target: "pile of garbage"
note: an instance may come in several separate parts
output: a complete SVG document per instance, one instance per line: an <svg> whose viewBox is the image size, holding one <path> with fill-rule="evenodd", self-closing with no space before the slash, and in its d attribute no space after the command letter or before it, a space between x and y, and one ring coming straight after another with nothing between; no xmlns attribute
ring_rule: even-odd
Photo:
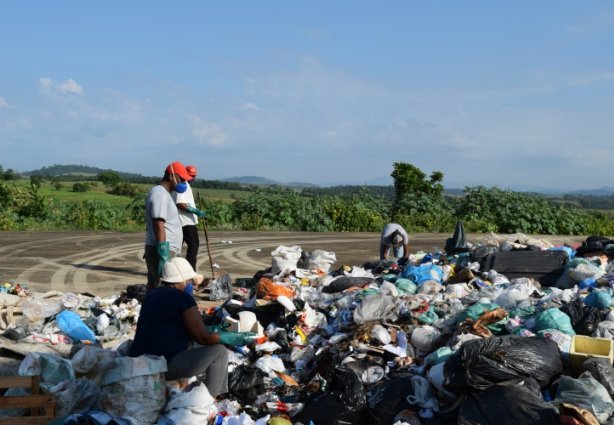
<svg viewBox="0 0 614 425"><path fill-rule="evenodd" d="M335 253L321 250L306 252L298 246L281 246L272 252L272 266L234 284L227 274L214 280L194 297L219 301L201 313L206 326L218 325L230 331L253 332L257 335L250 345L230 347L229 393L214 399L203 384L194 377L185 385L165 381L166 361L159 356L126 357L127 350L138 316L145 289L138 284L119 295L100 299L89 294L31 293L22 287L0 286L0 326L2 347L25 356L19 367L19 375L41 375L41 388L57 396L57 423L278 425L367 424L614 424L614 313L612 307L614 276L614 241L591 236L580 247L558 246L520 234L504 236L492 235L477 245L450 239L445 252L413 253L407 261L378 260L358 266L336 266ZM28 413L0 411L11 416ZM17 395L19 391L11 389L5 395Z"/></svg>

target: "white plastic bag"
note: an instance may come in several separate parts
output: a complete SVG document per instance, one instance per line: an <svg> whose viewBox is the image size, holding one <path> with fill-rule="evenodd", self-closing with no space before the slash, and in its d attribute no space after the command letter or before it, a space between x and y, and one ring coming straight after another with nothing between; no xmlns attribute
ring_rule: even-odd
<svg viewBox="0 0 614 425"><path fill-rule="evenodd" d="M218 410L213 399L204 383L200 382L192 387L187 392L176 390L171 393L169 400L164 409L164 414L158 421L160 422L164 419L172 420L175 425L198 425L206 423L217 414Z"/></svg>
<svg viewBox="0 0 614 425"><path fill-rule="evenodd" d="M154 424L166 401L166 390L164 374L168 368L164 357L143 355L138 357L120 357L100 364L101 376L101 387L98 405L101 410L114 416L134 418L140 424Z"/></svg>
<svg viewBox="0 0 614 425"><path fill-rule="evenodd" d="M336 261L336 256L334 252L330 252L321 250L314 250L311 254L309 260L309 269L314 270L318 269L324 272L324 273L328 273L331 267Z"/></svg>
<svg viewBox="0 0 614 425"><path fill-rule="evenodd" d="M293 246L289 247L281 245L271 252L272 260L272 268L271 272L274 274L278 274L283 271L287 271L287 272L296 270L298 261L301 256L302 250L300 246Z"/></svg>

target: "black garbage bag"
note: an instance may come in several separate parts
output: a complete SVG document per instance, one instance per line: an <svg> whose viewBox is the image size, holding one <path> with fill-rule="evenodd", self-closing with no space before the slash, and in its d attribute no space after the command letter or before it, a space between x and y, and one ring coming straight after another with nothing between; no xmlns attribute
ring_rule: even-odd
<svg viewBox="0 0 614 425"><path fill-rule="evenodd" d="M327 293L334 293L341 292L351 287L358 286L363 286L370 283L375 279L367 277L359 277L341 276L332 281L329 285L322 287L322 292Z"/></svg>
<svg viewBox="0 0 614 425"><path fill-rule="evenodd" d="M126 287L126 297L129 299L136 299L141 303L142 303L145 297L147 290L147 289L146 285L142 284L136 284Z"/></svg>
<svg viewBox="0 0 614 425"><path fill-rule="evenodd" d="M413 375L409 373L398 377L390 381L385 382L369 391L368 396L368 409L373 424L384 425L392 424L394 418L397 413L403 410L412 408L406 398L410 393L412 388L411 383L411 379Z"/></svg>
<svg viewBox="0 0 614 425"><path fill-rule="evenodd" d="M559 415L556 409L550 404L544 401L541 395L539 383L534 378L518 378L516 379L495 384L483 391L470 393L461 405L457 424L462 425L511 425L526 424L559 425Z"/></svg>
<svg viewBox="0 0 614 425"><path fill-rule="evenodd" d="M446 388L455 393L461 394L471 389L483 390L494 384L521 377L534 377L543 388L562 372L563 366L559 349L555 341L528 337L511 336L507 335L467 341L444 363L444 384Z"/></svg>
<svg viewBox="0 0 614 425"><path fill-rule="evenodd" d="M463 252L468 252L468 246L467 246L464 228L462 220L457 220L457 221L454 233L452 237L447 239L445 245L444 249L447 255L454 255Z"/></svg>
<svg viewBox="0 0 614 425"><path fill-rule="evenodd" d="M303 408L299 413L292 417L293 424L302 424L307 425L311 422L318 425L367 425L373 423L369 421L365 421L364 409L354 409L345 405L335 396L328 392L327 393L319 394L306 400Z"/></svg>
<svg viewBox="0 0 614 425"><path fill-rule="evenodd" d="M240 365L229 374L228 380L229 392L234 396L245 404L251 404L257 399L258 395L263 393L265 389L265 384L264 379L266 375L263 371L255 367Z"/></svg>
<svg viewBox="0 0 614 425"><path fill-rule="evenodd" d="M597 325L601 322L609 311L609 309L603 311L595 307L587 307L581 299L577 299L565 304L559 309L570 317L572 326L575 332L580 335L592 336L593 332L597 329Z"/></svg>
<svg viewBox="0 0 614 425"><path fill-rule="evenodd" d="M614 370L608 358L589 358L583 362L582 367L583 370L590 373L592 377L602 384L610 396L614 397Z"/></svg>
<svg viewBox="0 0 614 425"><path fill-rule="evenodd" d="M332 372L332 378L328 389L345 405L357 409L364 408L367 402L365 388L358 375L353 371L340 368L335 368Z"/></svg>

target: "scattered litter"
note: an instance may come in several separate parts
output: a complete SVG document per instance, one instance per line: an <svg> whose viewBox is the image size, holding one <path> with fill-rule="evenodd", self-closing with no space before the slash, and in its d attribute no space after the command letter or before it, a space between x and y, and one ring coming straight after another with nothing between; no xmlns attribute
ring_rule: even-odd
<svg viewBox="0 0 614 425"><path fill-rule="evenodd" d="M573 247L554 247L547 242L520 234L503 236L492 234L474 246L457 237L449 240L445 251L413 253L405 265L388 260L335 267L335 252L316 250L305 253L300 246L280 246L271 253L271 269L258 271L253 278L234 281L226 274L213 279L202 297L218 302L201 313L206 326L230 332L254 332L252 343L229 348L229 392L214 400L204 384L192 377L182 389L165 380L166 363L162 357L126 358L126 341L132 338L145 292L135 285L121 294L105 298L69 293L34 293L22 285L0 284L0 341L5 349L24 356L19 374L41 374L41 389L56 396L58 413L67 424L114 420L118 424L193 423L280 425L334 423L356 424L501 423L559 423L581 413L585 419L608 424L614 412L614 344L614 262L604 257L577 257ZM527 275L522 275L522 263L528 267Z"/></svg>

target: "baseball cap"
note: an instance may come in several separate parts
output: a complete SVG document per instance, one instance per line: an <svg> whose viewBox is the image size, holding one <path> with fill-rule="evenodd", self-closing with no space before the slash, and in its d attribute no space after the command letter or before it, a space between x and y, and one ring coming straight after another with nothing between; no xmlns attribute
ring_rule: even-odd
<svg viewBox="0 0 614 425"><path fill-rule="evenodd" d="M398 234L393 237L392 242L395 245L401 245L403 242L403 237L400 235Z"/></svg>
<svg viewBox="0 0 614 425"><path fill-rule="evenodd" d="M193 178L194 177L197 175L197 170L195 166L193 165L187 165L186 168L187 173Z"/></svg>
<svg viewBox="0 0 614 425"><path fill-rule="evenodd" d="M182 163L178 161L175 161L167 166L165 172L170 175L174 173L182 179L185 180L191 180L192 178Z"/></svg>
<svg viewBox="0 0 614 425"><path fill-rule="evenodd" d="M193 279L197 276L197 274L186 259L181 257L175 257L164 264L161 279L162 281L170 283L179 283Z"/></svg>

